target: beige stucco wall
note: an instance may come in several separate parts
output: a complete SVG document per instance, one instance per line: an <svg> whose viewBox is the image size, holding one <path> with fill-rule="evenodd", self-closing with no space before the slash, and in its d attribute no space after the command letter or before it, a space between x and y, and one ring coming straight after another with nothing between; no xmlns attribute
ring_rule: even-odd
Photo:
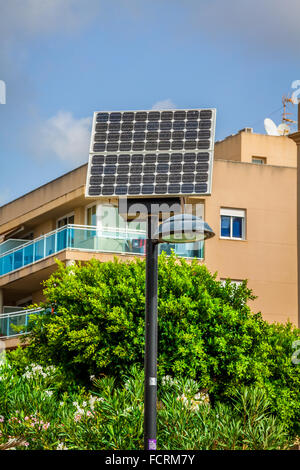
<svg viewBox="0 0 300 470"><path fill-rule="evenodd" d="M265 157L268 165L286 166L297 167L297 147L295 143L285 135L280 137L242 132L241 133L228 137L222 141L216 143L215 148L215 158L235 161L252 162L252 157Z"/></svg>
<svg viewBox="0 0 300 470"><path fill-rule="evenodd" d="M41 228L36 231L38 233L43 231L42 224L49 224L49 218L56 220L56 218L69 212L74 209L74 206L79 206L85 203L85 185L87 165L84 165L66 174L9 203L0 208L0 235L26 224L25 230L41 225Z"/></svg>
<svg viewBox="0 0 300 470"><path fill-rule="evenodd" d="M1 207L0 208L0 225L2 220L6 222L19 216L23 215L32 210L42 206L48 202L56 199L84 185L85 185L86 173L86 164L48 183L25 195Z"/></svg>
<svg viewBox="0 0 300 470"><path fill-rule="evenodd" d="M299 273L300 259L300 166L298 163L297 168L297 257L298 279L298 296L300 291L300 277ZM290 137L297 146L297 161L300 162L300 103L298 106L298 131L295 133L290 135ZM298 326L300 326L300 303L298 300Z"/></svg>
<svg viewBox="0 0 300 470"><path fill-rule="evenodd" d="M85 225L86 221L85 218L85 206L79 206L74 209L75 215L75 224L80 225ZM85 201L86 203L87 206L89 202L89 201Z"/></svg>
<svg viewBox="0 0 300 470"><path fill-rule="evenodd" d="M290 320L297 324L297 241L296 218L296 169L290 168L257 165L219 160L215 162L213 178L213 193L211 197L205 199L205 219L216 232L216 236L207 242L205 248L205 261L210 271L218 271L219 278L249 279L249 285L254 291L258 298L252 305L255 311L261 310L265 319L269 321L283 321ZM226 240L220 238L220 207L246 209L246 241Z"/></svg>
<svg viewBox="0 0 300 470"><path fill-rule="evenodd" d="M286 136L279 137L256 134L252 135L244 132L241 135L242 149L241 147L242 157L242 161L252 163L252 156L261 157L266 157L268 165L278 165L296 167L297 165L297 146L293 141Z"/></svg>
<svg viewBox="0 0 300 470"><path fill-rule="evenodd" d="M241 134L236 134L238 135L230 136L223 140L215 143L215 147L214 158L217 159L223 159L235 161L241 161Z"/></svg>
<svg viewBox="0 0 300 470"><path fill-rule="evenodd" d="M40 224L33 230L34 234L34 238L44 235L50 232L55 229L55 221L54 219L50 219Z"/></svg>
<svg viewBox="0 0 300 470"><path fill-rule="evenodd" d="M77 206L69 210L63 205L58 208L60 209L55 211L55 215L49 220L47 220L41 224L39 224L33 228L34 238L36 238L40 236L48 233L56 229L58 220L59 219L74 212L74 223L78 225L85 225L85 205L81 206ZM82 203L87 204L87 202L84 198L83 201L79 201Z"/></svg>

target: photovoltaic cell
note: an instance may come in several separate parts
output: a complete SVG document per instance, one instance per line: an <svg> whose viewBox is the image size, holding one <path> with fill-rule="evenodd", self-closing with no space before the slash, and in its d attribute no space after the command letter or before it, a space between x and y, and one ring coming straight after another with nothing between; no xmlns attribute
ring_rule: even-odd
<svg viewBox="0 0 300 470"><path fill-rule="evenodd" d="M140 197L176 195L191 195L210 194L214 145L215 123L216 109L196 109L192 110L130 111L97 112L94 116L86 190L86 195L90 197L124 196L128 195Z"/></svg>

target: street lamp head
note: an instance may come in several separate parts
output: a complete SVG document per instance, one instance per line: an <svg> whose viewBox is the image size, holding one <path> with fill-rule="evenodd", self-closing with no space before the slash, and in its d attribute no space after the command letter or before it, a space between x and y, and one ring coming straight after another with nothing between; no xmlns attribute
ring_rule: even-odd
<svg viewBox="0 0 300 470"><path fill-rule="evenodd" d="M158 228L158 230L154 237L159 243L189 243L206 240L213 237L215 234L208 224L200 218L190 214L178 214L164 221Z"/></svg>

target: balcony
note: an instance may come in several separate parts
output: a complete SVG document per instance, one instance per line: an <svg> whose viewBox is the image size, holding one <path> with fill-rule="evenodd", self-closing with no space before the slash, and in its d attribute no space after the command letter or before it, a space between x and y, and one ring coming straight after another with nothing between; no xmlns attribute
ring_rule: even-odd
<svg viewBox="0 0 300 470"><path fill-rule="evenodd" d="M145 232L137 230L119 229L107 227L102 229L94 226L67 225L31 241L22 243L9 250L4 250L3 244L0 245L0 277L41 261L65 250L73 250L100 253L108 253L141 255L145 255ZM203 259L204 242L196 242L198 243L178 244L159 244L160 252L165 251L169 256L172 248L176 255L182 257Z"/></svg>
<svg viewBox="0 0 300 470"><path fill-rule="evenodd" d="M0 314L0 340L5 340L18 337L29 332L29 320L32 315L40 314L45 310L41 309L31 309L29 310L24 310L15 312Z"/></svg>

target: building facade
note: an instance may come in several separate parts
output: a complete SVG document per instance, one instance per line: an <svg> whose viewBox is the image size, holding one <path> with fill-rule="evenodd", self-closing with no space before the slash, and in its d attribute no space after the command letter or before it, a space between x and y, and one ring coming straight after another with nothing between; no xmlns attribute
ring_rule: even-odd
<svg viewBox="0 0 300 470"><path fill-rule="evenodd" d="M289 320L298 326L297 265L297 145L287 137L276 137L254 134L251 129L245 129L237 134L216 143L212 192L211 196L185 199L190 211L195 212L206 220L216 233L215 237L206 243L174 245L163 245L162 249L169 253L172 247L178 256L197 259L206 265L211 272L217 272L220 280L229 278L236 283L248 278L250 287L258 297L251 305L253 311L261 311L265 320L283 322ZM67 264L96 258L102 261L112 260L116 255L125 260L145 255L145 225L141 222L126 223L118 214L117 199L85 199L86 164L68 173L1 207L0 212L0 320L1 334L10 348L19 340L12 325L23 324L26 312L21 315L20 311L27 305L43 300L42 283L56 268L56 258Z"/></svg>

